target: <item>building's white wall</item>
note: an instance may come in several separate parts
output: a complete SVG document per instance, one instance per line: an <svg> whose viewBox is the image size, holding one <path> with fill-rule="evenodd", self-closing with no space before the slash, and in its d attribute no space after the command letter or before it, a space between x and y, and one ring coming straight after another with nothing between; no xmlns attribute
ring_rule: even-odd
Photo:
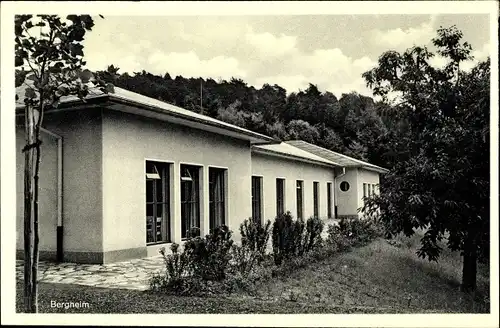
<svg viewBox="0 0 500 328"><path fill-rule="evenodd" d="M327 218L327 182L332 182L333 186L334 172L333 168L291 160L268 155L252 153L252 175L263 177L262 200L262 204L263 218L273 220L276 216L276 178L285 178L285 211L290 211L295 219L297 216L296 191L296 180L304 180L303 206L304 214L304 220L314 215L313 198L313 181L319 181L319 214L320 218ZM332 216L334 211L332 198Z"/></svg>
<svg viewBox="0 0 500 328"><path fill-rule="evenodd" d="M251 216L251 160L249 143L203 131L116 112L105 112L103 118L103 186L104 208L104 251L134 248L146 246L145 167L146 159L173 163L171 177L171 193L173 200L171 208L172 240L180 243L181 226L180 211L180 164L194 164L203 166L203 184L204 191L201 195L202 209L201 220L203 233L208 232L208 166L228 168L227 184L228 206L227 224L234 232L235 240L239 237L238 229L241 222Z"/></svg>
<svg viewBox="0 0 500 328"><path fill-rule="evenodd" d="M64 239L63 248L65 252L97 252L102 251L102 223L101 162L101 109L53 114L46 114L44 120L44 127L49 130L63 137L63 207ZM40 251L56 251L57 201L57 148L56 139L42 133L42 160L40 170ZM24 154L20 152L24 145L24 128L20 119L16 128L17 191L17 249L23 249L23 198Z"/></svg>
<svg viewBox="0 0 500 328"><path fill-rule="evenodd" d="M357 210L359 202L358 199L358 177L357 168L346 168L345 174L336 178L335 189L335 203L337 207L337 216L345 216L358 215ZM344 181L347 181L350 186L349 190L343 192L340 188L340 184Z"/></svg>
<svg viewBox="0 0 500 328"><path fill-rule="evenodd" d="M39 222L40 242L39 246L41 251L56 251L56 245L57 207L57 146L56 139L43 133L41 135L42 144L41 149L41 158L39 176ZM24 155L21 150L25 145L25 134L23 128L16 128L16 135L16 201L17 205L16 222L16 249L24 249L24 235L23 231L24 227L24 168L25 164Z"/></svg>
<svg viewBox="0 0 500 328"><path fill-rule="evenodd" d="M372 171L367 170L360 168L358 171L358 207L360 208L364 206L363 195L363 185L364 183L371 184L376 184L375 193L379 195L379 173Z"/></svg>

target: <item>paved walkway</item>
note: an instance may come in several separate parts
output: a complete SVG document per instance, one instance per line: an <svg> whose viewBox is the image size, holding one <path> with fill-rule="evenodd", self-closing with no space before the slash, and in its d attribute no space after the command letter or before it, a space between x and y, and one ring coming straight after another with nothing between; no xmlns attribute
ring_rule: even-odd
<svg viewBox="0 0 500 328"><path fill-rule="evenodd" d="M148 280L153 273L164 272L164 263L161 255L152 257L100 265L96 264L85 264L65 263L39 262L39 281L44 282L86 285L91 286L109 288L117 288L141 290L146 290L149 286ZM16 260L16 275L19 280L23 280L23 275L24 269L22 260ZM323 233L323 238L327 238L327 226L333 223L333 219L325 222L325 227ZM272 251L271 242L267 250Z"/></svg>
<svg viewBox="0 0 500 328"><path fill-rule="evenodd" d="M91 286L109 288L117 288L141 290L147 290L149 285L148 281L150 276L157 272L163 272L164 268L164 263L161 256L155 256L146 258L100 265L96 264L55 263L47 262L39 262L39 281L44 282L86 285ZM16 260L16 277L22 281L24 269L22 260Z"/></svg>

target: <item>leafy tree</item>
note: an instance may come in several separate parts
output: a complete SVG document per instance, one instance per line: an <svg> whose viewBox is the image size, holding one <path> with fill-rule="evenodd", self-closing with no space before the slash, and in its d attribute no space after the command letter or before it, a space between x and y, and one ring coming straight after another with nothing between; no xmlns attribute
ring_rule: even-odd
<svg viewBox="0 0 500 328"><path fill-rule="evenodd" d="M267 124L266 127L267 129L266 134L278 140L287 140L288 136L288 135L286 131L285 125L282 121L278 120L271 124Z"/></svg>
<svg viewBox="0 0 500 328"><path fill-rule="evenodd" d="M339 135L331 128L324 123L313 126L318 130L319 134L319 138L317 141L318 145L327 149L338 152L343 152L344 150L343 142Z"/></svg>
<svg viewBox="0 0 500 328"><path fill-rule="evenodd" d="M112 91L112 85L106 85L102 80L96 79L90 71L82 68L84 67L82 42L87 31L91 31L94 24L93 19L88 15L68 15L64 21L58 15L16 15L15 20L15 66L19 68L15 73L15 82L16 88L24 90L23 100L25 105L25 126L26 144L23 150L25 154L24 199L24 301L26 312L38 312L38 292L37 285L39 250L39 206L38 202L39 182L39 172L41 151L40 130L42 126L45 109L57 107L62 97L73 95L83 100L91 90L88 86L97 86L104 92ZM20 97L16 94L16 100Z"/></svg>
<svg viewBox="0 0 500 328"><path fill-rule="evenodd" d="M401 135L408 151L394 165L392 172L387 175L383 193L367 201L364 211L373 212L378 206L382 221L387 222L390 233L402 232L409 236L418 228L426 229L417 255L437 262L441 249L437 241L445 239L450 250L460 250L463 258L462 290L467 292L476 290L477 261L487 258L489 246L489 92L490 60L480 64L468 73L460 69L461 63L471 58L471 46L466 42L461 42L462 34L455 26L448 28L440 28L432 41L438 54L448 59L449 63L443 69L432 67L428 60L435 55L425 47L415 46L402 53L391 51L381 54L377 67L363 74L369 87L386 102L391 103L395 114L406 126L408 133Z"/></svg>
<svg viewBox="0 0 500 328"><path fill-rule="evenodd" d="M243 112L238 109L241 105L241 101L237 100L236 101L228 106L229 107L219 109L217 119L224 121L228 123L243 127L245 126L245 118L243 114Z"/></svg>
<svg viewBox="0 0 500 328"><path fill-rule="evenodd" d="M308 122L301 120L293 120L288 123L286 128L287 130L289 140L295 140L300 139L305 141L311 143L315 144L320 137L318 130L313 126L311 126Z"/></svg>
<svg viewBox="0 0 500 328"><path fill-rule="evenodd" d="M367 147L355 140L350 143L345 151L345 154L352 157L360 160L367 161Z"/></svg>

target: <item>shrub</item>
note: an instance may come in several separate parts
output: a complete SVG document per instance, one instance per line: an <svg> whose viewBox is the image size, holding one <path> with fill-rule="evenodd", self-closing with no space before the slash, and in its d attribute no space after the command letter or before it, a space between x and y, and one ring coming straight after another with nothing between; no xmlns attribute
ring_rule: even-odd
<svg viewBox="0 0 500 328"><path fill-rule="evenodd" d="M188 267L189 263L186 254L178 251L179 245L175 243L173 243L170 248L173 254L166 255L165 248L161 248L159 252L162 256L164 261L166 270L164 275L157 274L152 276L149 283L152 290L171 290L177 293L185 289L185 279L188 273Z"/></svg>
<svg viewBox="0 0 500 328"><path fill-rule="evenodd" d="M221 226L214 229L203 238L199 237L189 238L184 245L184 252L188 259L188 264L191 270L192 275L196 278L200 278L204 280L214 280L219 281L224 279L229 266L230 256L230 251L234 242L231 237L232 233L227 226Z"/></svg>
<svg viewBox="0 0 500 328"><path fill-rule="evenodd" d="M334 225L329 225L327 229L327 238L326 243L327 247L335 252L339 251L343 251L349 249L352 245L351 241L347 235L343 232L340 226Z"/></svg>
<svg viewBox="0 0 500 328"><path fill-rule="evenodd" d="M322 220L316 217L312 217L307 220L306 225L306 231L307 231L305 244L306 246L306 251L310 251L314 249L320 248L323 244L323 240L321 235L324 228L324 224Z"/></svg>
<svg viewBox="0 0 500 328"><path fill-rule="evenodd" d="M284 258L288 257L292 251L293 247L294 238L293 219L291 214L289 211L277 216L273 224L272 237L273 255L275 264L280 265Z"/></svg>
<svg viewBox="0 0 500 328"><path fill-rule="evenodd" d="M306 223L301 219L294 221L289 211L284 214L277 216L273 225L273 256L276 265L281 265L284 259L289 259L298 256L302 256L306 253L314 249L321 247L322 243L322 239L321 235L324 225L322 221L318 218L309 218Z"/></svg>
<svg viewBox="0 0 500 328"><path fill-rule="evenodd" d="M200 237L201 235L201 233L200 228L196 227L193 227L188 230L187 231L187 237L188 239L193 238Z"/></svg>
<svg viewBox="0 0 500 328"><path fill-rule="evenodd" d="M383 235L383 227L377 221L368 219L361 219L357 218L342 218L340 221L338 226L332 225L328 226L328 233L327 244L330 248L334 248L339 251L342 251L347 249L354 245L363 245L376 238Z"/></svg>
<svg viewBox="0 0 500 328"><path fill-rule="evenodd" d="M246 248L250 251L255 254L256 260L257 262L261 262L265 258L268 242L269 243L271 222L268 219L265 225L263 225L259 222L251 219L246 219L240 226L240 230L242 247Z"/></svg>
<svg viewBox="0 0 500 328"><path fill-rule="evenodd" d="M188 263L186 254L182 252L181 254L178 250L180 246L176 243L172 243L170 247L172 254L166 255L164 247L159 251L163 258L165 263L167 275L172 279L179 279L186 275L188 267Z"/></svg>

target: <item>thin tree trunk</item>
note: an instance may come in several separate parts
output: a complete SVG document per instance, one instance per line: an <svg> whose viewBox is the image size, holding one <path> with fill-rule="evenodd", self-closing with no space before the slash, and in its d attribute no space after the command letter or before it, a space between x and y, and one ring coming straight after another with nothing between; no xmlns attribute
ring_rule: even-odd
<svg viewBox="0 0 500 328"><path fill-rule="evenodd" d="M35 160L34 183L34 205L33 222L34 244L33 256L32 271L32 277L33 281L32 286L33 290L32 295L32 306L34 313L38 313L38 275L39 253L39 191L39 179L40 153L40 144L37 144L35 150L36 155ZM37 126L35 134L36 142L39 142L39 127Z"/></svg>
<svg viewBox="0 0 500 328"><path fill-rule="evenodd" d="M35 308L33 302L33 292L34 288L33 283L33 273L32 269L33 265L34 242L33 235L33 182L33 166L34 148L26 148L25 153L24 191L24 298L25 312L29 313L34 312ZM35 141L34 130L34 125L33 108L30 106L26 106L25 113L25 124L26 146L32 145Z"/></svg>
<svg viewBox="0 0 500 328"><path fill-rule="evenodd" d="M462 281L461 290L468 293L474 292L476 289L477 262L477 252L474 235L472 232L469 232L464 244L463 264Z"/></svg>

